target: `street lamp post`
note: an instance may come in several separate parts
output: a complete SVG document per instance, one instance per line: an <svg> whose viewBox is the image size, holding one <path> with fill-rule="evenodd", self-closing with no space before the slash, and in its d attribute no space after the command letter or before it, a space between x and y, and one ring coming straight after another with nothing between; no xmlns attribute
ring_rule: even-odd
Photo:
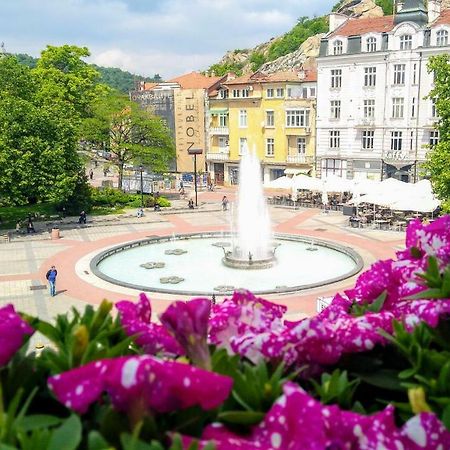
<svg viewBox="0 0 450 450"><path fill-rule="evenodd" d="M197 178L197 155L202 154L202 149L189 149L187 153L194 156L194 179L195 199L195 205L197 208L198 204L198 197Z"/></svg>
<svg viewBox="0 0 450 450"><path fill-rule="evenodd" d="M141 207L145 206L144 205L143 187L143 166L141 165L139 166L140 174L140 182L141 200Z"/></svg>

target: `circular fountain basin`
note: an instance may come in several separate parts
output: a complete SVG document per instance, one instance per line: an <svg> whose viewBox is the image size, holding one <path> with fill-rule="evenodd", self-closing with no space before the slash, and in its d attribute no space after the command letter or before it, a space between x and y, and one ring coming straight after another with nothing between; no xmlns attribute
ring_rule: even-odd
<svg viewBox="0 0 450 450"><path fill-rule="evenodd" d="M217 243L231 242L231 235L221 233L197 233L199 234L180 235L175 238L165 237L150 238L117 246L102 252L92 259L90 265L92 273L105 281L141 291L182 295L225 295L237 289L248 289L257 294L290 293L321 286L339 281L352 276L359 272L363 266L362 259L353 249L317 239L312 245L310 238L290 235L275 235L275 242L280 244L276 251L276 263L271 268L256 270L239 270L225 266L222 261L224 254L223 244L217 247ZM311 245L318 250L311 253Z"/></svg>

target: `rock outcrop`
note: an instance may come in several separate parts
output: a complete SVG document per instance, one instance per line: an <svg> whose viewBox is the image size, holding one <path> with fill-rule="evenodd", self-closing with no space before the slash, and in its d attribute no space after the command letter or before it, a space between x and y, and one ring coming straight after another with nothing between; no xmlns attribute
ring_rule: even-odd
<svg viewBox="0 0 450 450"><path fill-rule="evenodd" d="M384 15L381 7L376 5L373 0L347 0L337 11L339 13L354 17L380 17Z"/></svg>

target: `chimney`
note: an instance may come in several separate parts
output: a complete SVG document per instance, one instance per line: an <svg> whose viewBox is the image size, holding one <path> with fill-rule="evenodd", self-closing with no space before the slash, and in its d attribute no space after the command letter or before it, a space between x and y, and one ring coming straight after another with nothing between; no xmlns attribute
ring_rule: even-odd
<svg viewBox="0 0 450 450"><path fill-rule="evenodd" d="M348 20L348 16L342 14L336 13L331 13L329 16L329 31L330 33L334 31L344 23Z"/></svg>
<svg viewBox="0 0 450 450"><path fill-rule="evenodd" d="M428 21L429 23L433 23L440 15L441 11L441 0L428 0Z"/></svg>

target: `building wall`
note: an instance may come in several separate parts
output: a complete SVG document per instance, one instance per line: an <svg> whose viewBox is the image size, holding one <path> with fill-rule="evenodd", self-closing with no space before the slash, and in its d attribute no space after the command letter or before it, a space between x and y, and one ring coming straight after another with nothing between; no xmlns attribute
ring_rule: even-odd
<svg viewBox="0 0 450 450"><path fill-rule="evenodd" d="M205 91L202 89L178 89L174 91L175 113L175 127L177 172L193 172L194 168L193 156L188 153L189 149L202 149L203 153L197 156L197 171L203 171L205 167L206 133L205 130Z"/></svg>
<svg viewBox="0 0 450 450"><path fill-rule="evenodd" d="M387 50L371 52L363 51L367 37L375 36L381 44L381 34L368 34L362 36L362 48L360 53L327 56L318 58L317 139L317 170L319 177L334 171L333 164L342 167L335 170L337 174L349 178L366 178L379 179L397 172L406 181L413 181L418 178L420 165L425 160L431 133L437 120L432 114L432 101L426 97L432 88L433 76L426 71L429 56L448 52L450 47L423 47L425 40L425 30L407 22L398 25L389 35ZM364 87L364 80L366 67L376 67L376 87ZM374 131L374 144L372 150L363 150L362 145L362 138L364 131ZM373 119L364 119L364 100L375 99L375 115ZM394 84L394 65L405 64L405 83ZM331 87L331 70L342 69L342 86L338 89ZM402 150L391 150L391 132L402 132ZM403 98L403 118L393 117L393 98ZM400 50L400 35L413 34L412 50ZM340 145L338 150L330 147L330 135L332 131L340 131ZM341 102L341 115L339 119L332 118L331 103L334 99ZM344 52L347 44L345 38L338 36L328 41L328 54L332 54L331 49L336 38L342 40ZM432 29L431 42L435 39ZM329 166L329 170L324 170L324 166Z"/></svg>

